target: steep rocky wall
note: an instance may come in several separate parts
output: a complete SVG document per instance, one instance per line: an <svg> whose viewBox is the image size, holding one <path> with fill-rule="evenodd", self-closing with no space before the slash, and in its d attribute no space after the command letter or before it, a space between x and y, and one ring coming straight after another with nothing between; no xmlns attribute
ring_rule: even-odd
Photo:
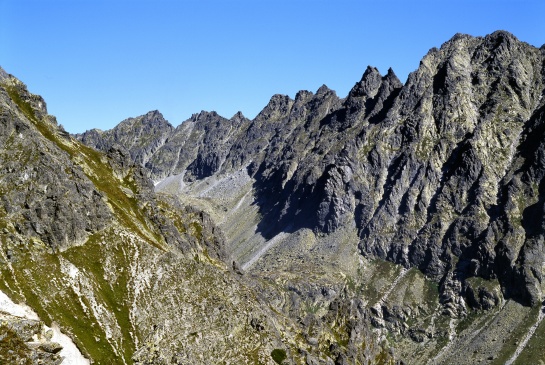
<svg viewBox="0 0 545 365"><path fill-rule="evenodd" d="M326 233L352 225L359 231L361 253L385 259L407 266L415 266L442 283L443 291L461 294L474 290L465 279L474 276L490 279L499 278L506 294L526 303L536 304L541 298L541 269L539 263L544 259L537 243L541 234L531 217L539 216L535 204L542 200L539 158L543 101L544 85L543 51L520 41L507 32L499 31L485 37L457 35L438 49L431 49L403 86L391 70L384 76L370 66L345 99L340 99L325 86L314 93L301 90L294 100L277 94L253 121L228 121L214 114L201 113L175 130L190 130L184 137L175 133L168 140L169 147L158 151L149 163L153 176L162 177L167 169L163 165L175 162L174 175L187 170L186 181L234 172L244 167L255 180L256 200L262 219L257 228L266 237L273 237L279 232L307 228ZM476 301L473 306L487 305ZM165 151L180 151L171 155ZM108 133L115 135L117 128Z"/></svg>
<svg viewBox="0 0 545 365"><path fill-rule="evenodd" d="M4 86L0 91L0 173L2 177L0 188L0 214L5 222L10 222L19 234L38 237L46 244L56 250L83 242L90 233L105 227L111 218L111 214L101 194L77 164L70 160L69 156L55 146L53 142L42 137L38 128L49 128L61 138L68 140L67 133L59 130L54 119L46 117L47 113L45 102L39 97L28 93L25 86L14 78L7 75L0 80Z"/></svg>
<svg viewBox="0 0 545 365"><path fill-rule="evenodd" d="M234 123L212 113L200 113L180 125L147 163L152 178L163 181L156 187L205 208L225 231L230 251L252 277L250 284L275 310L302 323L302 331L309 345L341 363L365 358L351 350L364 346L360 336L372 324L380 336L393 336L397 354L408 363L446 363L455 358L457 363L503 363L512 357L521 364L544 355L540 350L521 347L521 357L514 351L529 332L535 333L531 341L539 341L544 332L538 305L543 299L543 164L545 69L545 51L522 42L507 32L499 31L482 38L458 34L438 49L433 47L403 85L390 69L385 76L370 66L344 100L323 85L316 93L301 90L294 99L277 94L254 120ZM461 357L458 348L474 352ZM383 259L402 266L387 266Z"/></svg>

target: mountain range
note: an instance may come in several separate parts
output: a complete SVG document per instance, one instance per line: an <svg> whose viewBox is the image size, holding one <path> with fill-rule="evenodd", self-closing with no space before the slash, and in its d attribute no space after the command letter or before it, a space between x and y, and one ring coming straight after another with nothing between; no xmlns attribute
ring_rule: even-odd
<svg viewBox="0 0 545 365"><path fill-rule="evenodd" d="M175 128L157 111L125 120L109 131L91 130L71 137L47 112L45 101L13 76L0 70L0 290L12 301L31 308L35 315L21 316L0 307L0 359L8 363L79 364L51 334L65 333L74 342L82 357L97 364L475 364L529 364L545 359L544 339L545 207L545 45L537 49L502 30L483 37L458 34L438 48L432 48L403 84L391 69L384 75L370 65L344 99L324 85L315 92L299 91L294 98L275 94L261 112L251 121L239 112L229 119L203 110Z"/></svg>

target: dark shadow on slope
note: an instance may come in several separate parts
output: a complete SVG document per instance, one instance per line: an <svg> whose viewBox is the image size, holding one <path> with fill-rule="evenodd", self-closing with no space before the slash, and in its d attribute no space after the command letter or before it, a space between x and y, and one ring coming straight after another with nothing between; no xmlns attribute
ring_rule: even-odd
<svg viewBox="0 0 545 365"><path fill-rule="evenodd" d="M545 142L543 138L545 134L545 105L535 112L530 121L526 123L516 157L524 163L513 173L521 182L526 192L524 196L517 199L534 199L526 194L533 190L532 185L538 184L538 201L525 207L522 213L522 219L520 223L525 232L525 240L522 248L518 249L511 244L512 237L516 236L516 228L508 217L506 210L506 206L509 200L515 198L511 194L520 194L521 187L515 189L514 178L510 179L502 190L501 201L503 205L495 209L498 215L494 222L497 229L502 235L495 247L495 270L504 290L505 298L511 298L527 305L535 304L539 301L532 288L532 282L536 280L541 281L540 274L536 273L534 268L526 266L534 259L536 242L542 241L545 234L545 176Z"/></svg>
<svg viewBox="0 0 545 365"><path fill-rule="evenodd" d="M307 228L318 232L318 218L316 213L324 199L323 195L328 177L327 176L328 171L336 165L331 165L327 166L323 175L313 185L307 184L300 184L296 187L296 182L291 178L282 189L282 182L285 175L282 169L275 170L270 176L263 176L263 164L254 177L256 181L253 186L257 193L257 198L255 204L257 204L262 218L258 224L257 229L266 239L270 239L281 232L292 233L302 228Z"/></svg>
<svg viewBox="0 0 545 365"><path fill-rule="evenodd" d="M388 113L393 106L395 101L403 88L395 88L390 94L383 102L382 108L376 114L372 115L369 119L369 124L377 124L381 122L386 118ZM373 109L372 113L376 112Z"/></svg>

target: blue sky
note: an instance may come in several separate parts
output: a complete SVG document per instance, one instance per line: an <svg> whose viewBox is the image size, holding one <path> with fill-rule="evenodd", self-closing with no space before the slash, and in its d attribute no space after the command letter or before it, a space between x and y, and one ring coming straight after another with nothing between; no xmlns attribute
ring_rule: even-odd
<svg viewBox="0 0 545 365"><path fill-rule="evenodd" d="M510 31L520 39L538 47L545 43L545 0L378 1L264 0L180 0L176 1L110 0L0 0L0 66L26 83L31 92L42 95L48 104L48 109L69 132L80 132L92 128L109 129L124 119L158 109L175 126L201 110L214 110L228 118L239 110L252 119L276 93L294 95L300 89L315 90L325 83L343 98L369 65L376 66L383 74L391 66L403 83L430 48L439 46L458 32L482 36L499 29Z"/></svg>

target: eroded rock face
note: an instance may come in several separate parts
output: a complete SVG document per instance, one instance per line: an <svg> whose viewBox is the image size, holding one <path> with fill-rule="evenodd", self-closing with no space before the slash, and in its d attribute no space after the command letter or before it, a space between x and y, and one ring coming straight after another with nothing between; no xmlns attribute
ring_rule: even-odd
<svg viewBox="0 0 545 365"><path fill-rule="evenodd" d="M542 316L534 312L543 298L543 192L542 185L545 106L545 53L502 31L481 38L458 34L439 49L432 48L403 85L390 69L385 76L370 66L344 100L324 85L317 92L301 91L293 98L277 94L253 121L238 114L229 120L214 113L200 112L174 129L164 129L164 144L150 152L144 165L155 182L169 177L157 186L207 210L211 215L192 214L192 222L217 221L226 232L228 252L214 256L230 263L232 254L247 272L241 278L261 299L284 316L295 320L304 341L299 351L307 363L379 362L385 352L366 353L378 342L368 342L372 332L395 337L390 343L405 362L412 363L473 363L483 360L502 363L509 359L533 322L537 327ZM162 336L160 332L147 332L150 339L138 354L142 362L153 360L156 339ZM212 229L205 249L223 246ZM124 143L132 159L144 147L131 144ZM256 331L270 326L259 318L248 323ZM106 140L116 134L117 128L102 133ZM99 138L91 145L104 149ZM477 330L483 338L473 338ZM494 323L484 329L481 323Z"/></svg>
<svg viewBox="0 0 545 365"><path fill-rule="evenodd" d="M253 122L242 118L226 120L213 113L201 113L178 127L168 138L168 142L149 159L147 165L155 179L186 171L188 181L231 172L244 166L255 180L256 200L263 218L257 228L268 238L280 232L308 228L325 234L352 225L359 233L361 254L389 260L407 266L415 266L442 283L442 291L463 295L466 279L473 276L500 280L505 295L530 304L540 302L542 275L540 264L544 259L540 243L542 239L541 218L541 152L544 82L543 51L520 41L507 32L499 31L483 38L458 34L439 49L431 49L403 86L391 69L384 77L375 68L369 67L344 100L323 85L316 93L301 90L294 99L276 94ZM117 128L105 133L115 135Z"/></svg>
<svg viewBox="0 0 545 365"><path fill-rule="evenodd" d="M37 319L27 319L0 313L0 362L57 365L63 361L62 347L44 331L42 325L59 326L76 344L81 354L93 364L166 363L212 364L220 357L225 364L273 363L271 352L277 348L299 357L294 340L298 328L291 320L283 318L258 301L253 290L245 285L226 251L223 234L207 214L191 206L187 207L172 199L167 201L153 192L153 184L142 167L134 164L130 150L113 142L106 153L101 153L74 140L48 116L42 99L28 92L25 85L0 69L0 280L0 293L4 293L15 303L22 303L34 310Z"/></svg>
<svg viewBox="0 0 545 365"><path fill-rule="evenodd" d="M362 191L362 196L382 196L369 204L375 208L361 207L364 213L360 219L361 247L363 251L409 265L416 265L429 275L440 278L453 269L453 280L462 280L471 276L481 276L489 279L499 276L505 288L522 286L507 284L506 276L514 277L519 270L516 259L501 263L496 253L504 245L502 236L518 230L518 224L507 219L502 211L514 211L500 199L506 188L513 180L512 174L520 168L521 154L527 141L524 131L538 119L543 89L543 56L539 50L520 42L506 32L497 32L482 39L458 35L437 50L432 50L423 60L419 69L410 75L387 117L378 127L378 140L362 162L363 171L380 168L370 176L371 184L379 189ZM536 303L542 295L533 290L537 282L530 278L532 285L524 284L519 299ZM523 247L531 244L527 235L520 231ZM530 205L531 197L525 195L523 207ZM511 248L518 252L516 245Z"/></svg>
<svg viewBox="0 0 545 365"><path fill-rule="evenodd" d="M106 131L91 130L76 136L81 141L100 150L106 151L115 144L122 145L128 150L133 161L148 168L153 179L157 181L168 176L178 174L187 169L187 178L191 180L208 177L217 172L223 164L229 152L231 145L239 133L250 121L239 112L228 120L213 112L202 112L194 115L177 128L171 126L158 111L153 111L142 116L125 120L112 130Z"/></svg>
<svg viewBox="0 0 545 365"><path fill-rule="evenodd" d="M50 141L42 137L29 120L41 121L43 128L50 128L62 138L68 138L66 132L59 129L54 118L47 116L46 105L41 97L30 94L21 82L10 76L6 76L1 80L5 87L0 90L0 172L0 216L11 223L18 233L31 237L37 237L54 250L63 249L75 244L82 243L89 234L105 227L111 215L102 195L95 187L80 167ZM22 107L16 105L10 96L14 96Z"/></svg>
<svg viewBox="0 0 545 365"><path fill-rule="evenodd" d="M119 144L125 146L130 152L131 158L139 164L144 165L148 162L150 158L158 149L164 145L168 136L174 129L163 117L159 111L151 111L144 115L136 118L130 118L121 122L113 133L105 132L95 129L77 136L80 140L86 144L95 146L99 149L106 151L110 149L114 144Z"/></svg>

